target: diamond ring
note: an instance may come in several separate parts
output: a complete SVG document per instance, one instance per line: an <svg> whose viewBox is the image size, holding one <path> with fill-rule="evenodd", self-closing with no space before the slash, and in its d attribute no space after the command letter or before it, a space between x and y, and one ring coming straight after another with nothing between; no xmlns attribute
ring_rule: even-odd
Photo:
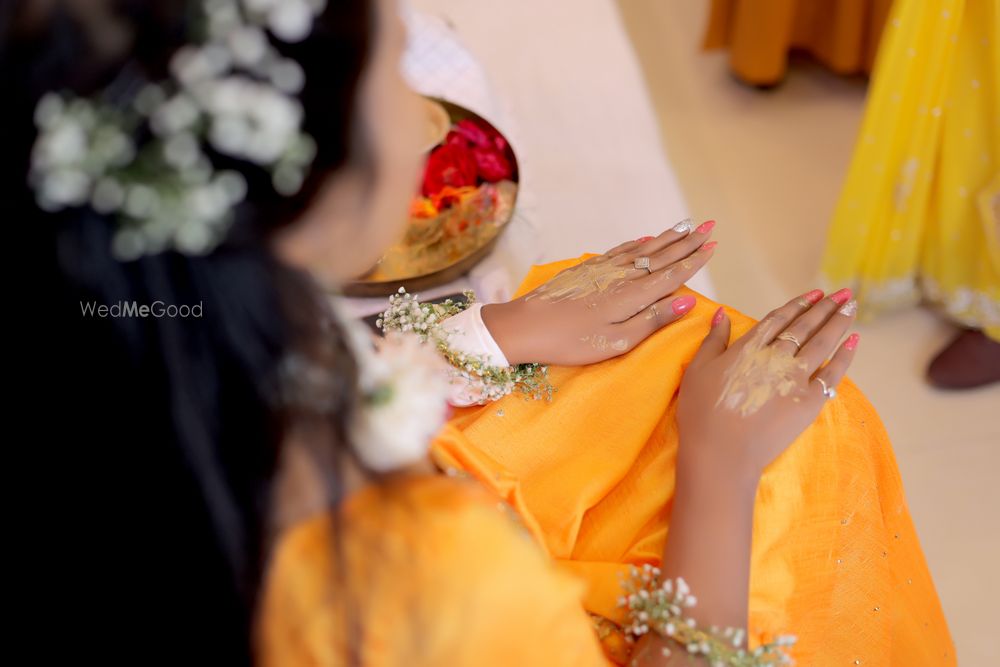
<svg viewBox="0 0 1000 667"><path fill-rule="evenodd" d="M816 377L816 380L821 384L822 388L822 392L824 396L828 399L833 399L836 395L836 388L828 386L826 382L820 377Z"/></svg>

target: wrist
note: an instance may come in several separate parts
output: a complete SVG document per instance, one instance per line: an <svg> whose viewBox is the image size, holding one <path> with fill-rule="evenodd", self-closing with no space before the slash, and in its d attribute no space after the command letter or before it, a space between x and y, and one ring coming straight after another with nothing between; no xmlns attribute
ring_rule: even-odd
<svg viewBox="0 0 1000 667"><path fill-rule="evenodd" d="M518 334L520 329L517 323L518 310L516 302L503 302L483 305L480 314L487 329L511 366L527 362L518 343Z"/></svg>
<svg viewBox="0 0 1000 667"><path fill-rule="evenodd" d="M726 465L716 456L685 456L683 450L679 454L669 530L661 568L667 578L683 577L698 597L698 606L690 614L702 625L746 627L746 617L754 507L758 478L744 474L739 467ZM701 447L697 452L705 452L707 448Z"/></svg>
<svg viewBox="0 0 1000 667"><path fill-rule="evenodd" d="M731 459L719 461L719 457L709 457L704 454L714 449L711 445L696 443L685 446L683 439L678 451L675 486L677 494L696 499L707 495L721 499L735 505L753 506L760 477L758 471Z"/></svg>

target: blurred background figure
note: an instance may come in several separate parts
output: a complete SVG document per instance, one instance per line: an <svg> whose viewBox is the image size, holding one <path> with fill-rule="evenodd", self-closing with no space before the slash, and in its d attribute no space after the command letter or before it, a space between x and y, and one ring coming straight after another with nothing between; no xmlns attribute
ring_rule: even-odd
<svg viewBox="0 0 1000 667"><path fill-rule="evenodd" d="M791 51L804 52L833 71L841 74L868 73L872 68L882 29L892 0L713 0L705 42L705 48L729 48L730 68L738 79L748 84L764 87L777 85L785 76Z"/></svg>
<svg viewBox="0 0 1000 667"><path fill-rule="evenodd" d="M822 270L830 283L854 285L863 316L924 301L936 307L963 329L929 365L928 380L941 388L968 388L1000 381L1000 134L1000 53L996 41L1000 34L1000 1L897 0L882 43L857 146L831 228Z"/></svg>

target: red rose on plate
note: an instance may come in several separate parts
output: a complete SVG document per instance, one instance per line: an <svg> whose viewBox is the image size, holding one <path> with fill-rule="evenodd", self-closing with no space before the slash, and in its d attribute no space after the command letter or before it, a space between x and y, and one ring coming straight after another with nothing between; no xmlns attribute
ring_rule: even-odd
<svg viewBox="0 0 1000 667"><path fill-rule="evenodd" d="M473 146L502 152L507 149L507 143L503 136L493 128L489 126L481 125L470 119L463 119L454 126L452 133L456 134L464 138Z"/></svg>
<svg viewBox="0 0 1000 667"><path fill-rule="evenodd" d="M452 131L466 140L470 145L482 147L491 145L490 139L483 128L470 119L464 119L457 122L453 127Z"/></svg>
<svg viewBox="0 0 1000 667"><path fill-rule="evenodd" d="M455 145L464 148L469 148L471 145L466 136L458 132L454 130L449 131L444 142L445 145Z"/></svg>
<svg viewBox="0 0 1000 667"><path fill-rule="evenodd" d="M501 153L505 153L508 148L508 144L505 138L498 132L492 128L486 128L486 132L494 148Z"/></svg>
<svg viewBox="0 0 1000 667"><path fill-rule="evenodd" d="M446 186L459 187L476 185L478 169L477 160L469 149L460 145L448 142L438 147L430 154L425 170L422 191L425 196L432 196Z"/></svg>
<svg viewBox="0 0 1000 667"><path fill-rule="evenodd" d="M512 168L510 163L505 156L501 152L487 148L476 147L471 150L473 154L477 165L479 175L483 180L491 183L510 178L512 174Z"/></svg>

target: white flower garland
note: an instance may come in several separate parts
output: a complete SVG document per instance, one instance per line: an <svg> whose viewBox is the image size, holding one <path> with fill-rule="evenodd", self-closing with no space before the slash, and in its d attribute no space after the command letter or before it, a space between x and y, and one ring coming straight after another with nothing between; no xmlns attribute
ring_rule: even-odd
<svg viewBox="0 0 1000 667"><path fill-rule="evenodd" d="M464 381L476 383L482 387L480 404L496 400L516 391L523 393L529 399L542 399L551 400L555 389L548 380L548 367L542 364L530 363L504 367L490 365L483 356L469 354L453 349L448 341L452 333L443 323L447 318L462 311L476 301L472 291L465 291L466 303L459 303L449 299L440 304L420 303L417 296L406 293L405 288L400 287L397 293L389 297L389 306L381 315L376 324L385 332L412 332L419 336L422 341L429 342L452 367L452 374Z"/></svg>
<svg viewBox="0 0 1000 667"><path fill-rule="evenodd" d="M652 631L681 645L690 655L704 657L712 667L768 667L791 664L791 660L783 649L794 644L797 638L790 635L778 636L774 642L762 645L751 651L743 648L745 630L735 628L700 630L693 618L684 616L684 609L694 607L697 601L683 578L660 580L660 569L647 564L641 568L630 567L630 578L621 582L626 594L619 599L619 606L627 608L630 624L624 629L634 639ZM669 655L669 649L664 649L665 655Z"/></svg>

